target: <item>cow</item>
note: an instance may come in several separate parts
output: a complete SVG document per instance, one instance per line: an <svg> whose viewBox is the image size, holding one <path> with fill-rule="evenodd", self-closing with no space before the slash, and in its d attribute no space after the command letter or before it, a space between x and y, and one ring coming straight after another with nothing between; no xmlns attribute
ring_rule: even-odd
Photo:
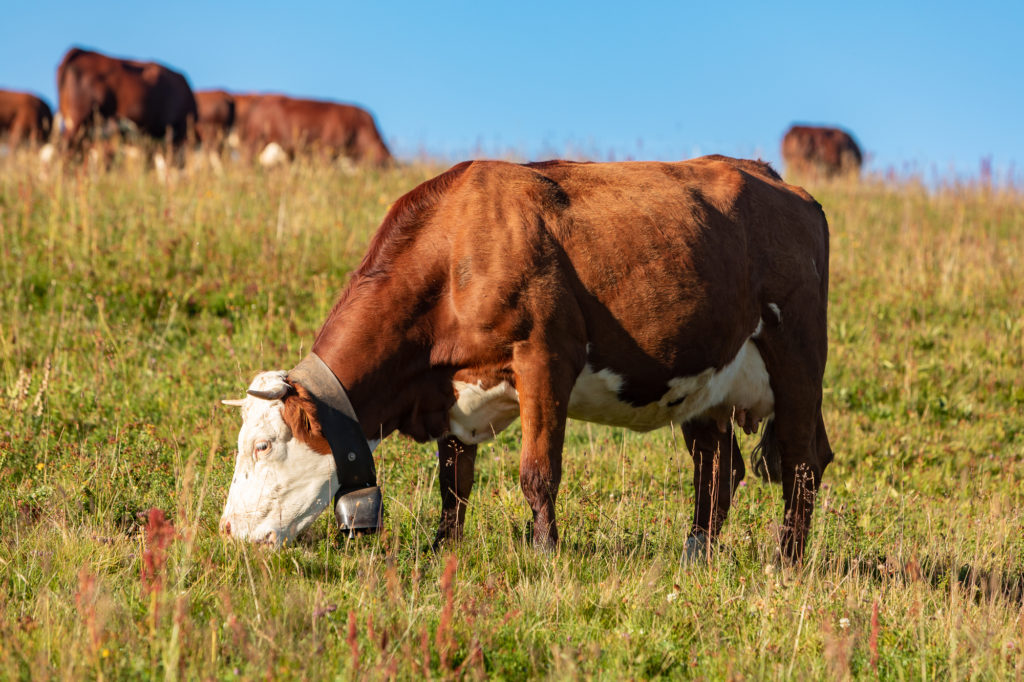
<svg viewBox="0 0 1024 682"><path fill-rule="evenodd" d="M342 156L354 161L379 166L391 164L392 157L378 130L371 113L361 108L346 104L268 94L264 95L250 96L244 107L239 130L242 143L253 156L269 144L277 144L291 158L304 151L320 151L332 158Z"/></svg>
<svg viewBox="0 0 1024 682"><path fill-rule="evenodd" d="M754 471L781 483L785 505L780 550L793 561L802 558L817 490L832 455L822 415L823 375L827 356L828 225L821 207L805 190L786 183L765 163L712 156L674 163L462 162L395 201L373 238L368 251L317 334L310 353L294 370L257 373L244 399L224 402L243 407L235 467L220 525L223 534L278 545L303 531L336 495L336 512L345 529L374 528L352 504L344 496L375 490L372 444L395 431L438 444L441 513L435 545L461 538L478 445L521 418L520 485L533 513L533 544L550 549L559 539L555 513L567 417L644 431L679 423L694 460L695 507L685 557L701 558L713 545L746 470L733 429L761 430Z"/></svg>
<svg viewBox="0 0 1024 682"><path fill-rule="evenodd" d="M266 95L257 93L231 93L235 106L234 127L236 132L245 128L249 113L255 103Z"/></svg>
<svg viewBox="0 0 1024 682"><path fill-rule="evenodd" d="M208 145L214 148L219 148L225 143L235 124L235 97L230 93L220 90L201 90L194 93L197 107L197 116L196 129L200 138Z"/></svg>
<svg viewBox="0 0 1024 682"><path fill-rule="evenodd" d="M184 75L158 63L121 59L78 48L72 48L64 56L58 68L59 109L64 121L64 144L71 149L79 149L93 125L111 129L130 127L155 140L169 139L179 149L187 138L198 117L195 97Z"/></svg>
<svg viewBox="0 0 1024 682"><path fill-rule="evenodd" d="M31 144L41 144L46 142L50 134L53 121L52 111L45 101L30 93L4 90L0 90L0 142L5 141L13 149L24 143Z"/></svg>
<svg viewBox="0 0 1024 682"><path fill-rule="evenodd" d="M838 128L800 125L794 125L785 134L782 143L781 152L788 172L798 176L812 176L833 177L843 175L858 176L862 163L862 153L852 136L847 132Z"/></svg>

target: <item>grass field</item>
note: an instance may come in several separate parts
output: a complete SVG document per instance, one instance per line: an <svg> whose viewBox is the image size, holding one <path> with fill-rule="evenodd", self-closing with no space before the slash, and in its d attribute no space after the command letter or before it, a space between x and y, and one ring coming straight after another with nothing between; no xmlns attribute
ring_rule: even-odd
<svg viewBox="0 0 1024 682"><path fill-rule="evenodd" d="M693 505L691 463L678 430L641 434L580 423L570 424L558 511L563 542L555 555L536 554L523 540L529 511L518 486L518 424L481 449L464 544L437 556L428 551L439 512L434 448L392 436L376 452L386 504L386 530L376 537L340 540L327 514L298 543L277 552L224 540L216 530L232 469L239 415L218 400L241 395L256 370L287 368L301 358L391 201L441 169L421 166L355 173L304 165L268 172L229 166L222 175L203 169L165 181L141 169L37 171L7 158L0 171L0 678L468 678L941 679L1021 679L1024 671L1024 194L975 186L928 192L916 185L826 184L809 187L824 207L832 229L830 353L824 412L836 458L826 475L804 567L795 570L774 560L782 493L751 478L739 491L718 551L707 565L680 564Z"/></svg>

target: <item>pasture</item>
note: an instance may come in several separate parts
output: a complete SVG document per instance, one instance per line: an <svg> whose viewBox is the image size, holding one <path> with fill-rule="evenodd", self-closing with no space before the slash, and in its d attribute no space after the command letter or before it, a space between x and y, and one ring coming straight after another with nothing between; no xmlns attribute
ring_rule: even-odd
<svg viewBox="0 0 1024 682"><path fill-rule="evenodd" d="M555 555L538 554L524 540L529 509L518 487L518 424L481 448L463 544L436 555L429 551L439 512L435 447L392 436L375 453L387 515L383 534L349 541L339 538L328 513L296 544L276 552L219 538L217 524L231 476L239 416L219 399L240 397L257 370L288 368L302 357L391 201L444 168L426 165L353 172L307 163L266 171L228 164L221 174L202 168L166 179L127 164L104 173L73 165L40 173L30 158L0 160L0 678L495 678L934 679L1024 678L1024 193L969 185L929 191L914 183L812 183L808 187L825 209L832 235L829 363L825 386L825 417L836 459L827 469L803 568L787 567L774 558L782 493L748 475L708 564L680 564L693 507L692 464L678 429L643 434L571 422L558 507L562 544ZM740 436L746 457L754 439Z"/></svg>

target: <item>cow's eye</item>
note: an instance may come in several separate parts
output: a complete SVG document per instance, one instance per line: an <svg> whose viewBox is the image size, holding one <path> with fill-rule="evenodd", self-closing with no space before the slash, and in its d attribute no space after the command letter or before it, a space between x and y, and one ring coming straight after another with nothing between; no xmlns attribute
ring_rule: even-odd
<svg viewBox="0 0 1024 682"><path fill-rule="evenodd" d="M264 453L270 449L270 442L266 440L260 440L255 443L254 449L256 453Z"/></svg>

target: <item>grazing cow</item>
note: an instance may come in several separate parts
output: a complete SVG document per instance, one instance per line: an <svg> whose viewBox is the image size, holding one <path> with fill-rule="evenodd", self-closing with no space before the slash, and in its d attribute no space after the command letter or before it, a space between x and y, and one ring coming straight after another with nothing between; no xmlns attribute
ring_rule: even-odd
<svg viewBox="0 0 1024 682"><path fill-rule="evenodd" d="M786 133L782 142L782 156L789 172L797 175L833 177L840 175L858 175L862 162L862 154L857 144L849 133L837 128L794 125Z"/></svg>
<svg viewBox="0 0 1024 682"><path fill-rule="evenodd" d="M208 145L218 148L227 140L235 123L235 99L233 95L222 90L203 90L194 92L196 101L198 117L196 127L199 137Z"/></svg>
<svg viewBox="0 0 1024 682"><path fill-rule="evenodd" d="M181 74L157 63L120 59L73 47L64 57L58 68L59 109L65 124L64 142L73 147L80 146L92 125L121 127L127 122L141 133L157 140L164 140L169 133L174 146L179 146L186 140L190 128L197 120L196 100L186 78Z"/></svg>
<svg viewBox="0 0 1024 682"><path fill-rule="evenodd" d="M548 548L558 540L554 506L562 473L563 438L568 417L645 431L678 422L693 456L696 498L686 555L702 556L718 533L745 471L733 425L753 432L766 419L754 469L782 483L785 511L781 549L794 561L801 558L817 490L832 454L822 418L822 383L827 351L828 226L821 208L803 189L785 184L767 164L713 155L679 163L463 162L401 197L386 216L361 264L316 336L311 353L295 370L258 373L241 405L243 418L234 473L221 523L222 532L250 540L280 543L306 528L338 493L337 514L349 529L374 525L344 522L354 507L344 496L376 487L368 442L398 431L419 440L438 439L442 511L436 542L460 538L472 483L477 445L521 418L520 484L533 513L533 543Z"/></svg>
<svg viewBox="0 0 1024 682"><path fill-rule="evenodd" d="M0 142L6 141L12 149L23 143L39 144L45 143L51 131L53 119L51 109L42 99L29 93L0 90Z"/></svg>
<svg viewBox="0 0 1024 682"><path fill-rule="evenodd" d="M382 166L392 162L392 157L379 132L371 114L362 108L332 102L293 98L280 95L251 96L243 115L244 125L239 127L242 141L252 155L270 143L276 143L292 158L299 152L309 150L326 152L331 157L343 156L359 162Z"/></svg>

